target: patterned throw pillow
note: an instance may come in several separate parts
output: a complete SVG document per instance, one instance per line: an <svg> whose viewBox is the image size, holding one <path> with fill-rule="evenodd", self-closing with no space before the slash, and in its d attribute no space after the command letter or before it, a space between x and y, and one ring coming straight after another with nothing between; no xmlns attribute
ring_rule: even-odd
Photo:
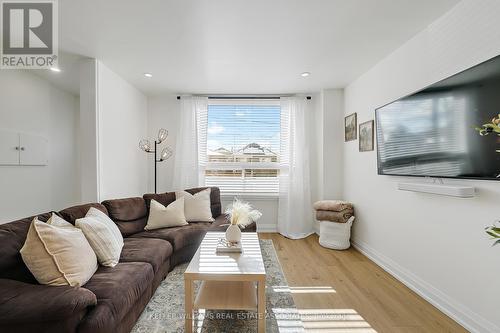
<svg viewBox="0 0 500 333"><path fill-rule="evenodd" d="M115 223L104 213L93 207L91 207L84 218L77 219L75 223L77 228L81 229L95 253L100 264L104 266L112 267L116 266L119 261L122 249L124 244L123 237Z"/></svg>

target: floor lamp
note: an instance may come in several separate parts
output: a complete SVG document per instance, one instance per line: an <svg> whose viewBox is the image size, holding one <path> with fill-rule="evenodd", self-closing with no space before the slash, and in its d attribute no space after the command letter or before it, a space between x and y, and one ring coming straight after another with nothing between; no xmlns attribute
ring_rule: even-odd
<svg viewBox="0 0 500 333"><path fill-rule="evenodd" d="M154 154L154 187L155 195L157 192L157 163L165 161L173 155L173 152L171 148L167 146L161 152L160 156L157 155L158 146L167 139L168 135L168 130L161 128L158 133L158 137L154 141L154 149L148 139L144 139L139 142L139 148L147 153L151 153Z"/></svg>

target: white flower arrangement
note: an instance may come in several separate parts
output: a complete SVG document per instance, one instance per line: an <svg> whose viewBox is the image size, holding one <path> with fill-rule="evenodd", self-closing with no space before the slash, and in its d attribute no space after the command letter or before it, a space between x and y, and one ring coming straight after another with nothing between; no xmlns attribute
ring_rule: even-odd
<svg viewBox="0 0 500 333"><path fill-rule="evenodd" d="M236 198L235 198L232 204L227 207L225 213L228 215L231 225L237 225L241 228L243 228L255 221L257 221L262 216L261 212L255 209L248 203L242 201Z"/></svg>

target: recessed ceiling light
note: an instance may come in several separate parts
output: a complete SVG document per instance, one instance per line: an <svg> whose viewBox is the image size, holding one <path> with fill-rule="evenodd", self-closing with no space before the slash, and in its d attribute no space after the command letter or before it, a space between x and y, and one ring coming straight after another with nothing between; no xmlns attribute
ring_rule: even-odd
<svg viewBox="0 0 500 333"><path fill-rule="evenodd" d="M304 72L300 74L302 75L300 76L304 77L308 77L310 74L310 72Z"/></svg>
<svg viewBox="0 0 500 333"><path fill-rule="evenodd" d="M144 73L144 76L148 78L151 78L153 75L150 73Z"/></svg>
<svg viewBox="0 0 500 333"><path fill-rule="evenodd" d="M55 67L51 67L50 70L54 72L61 72L61 70L59 68Z"/></svg>

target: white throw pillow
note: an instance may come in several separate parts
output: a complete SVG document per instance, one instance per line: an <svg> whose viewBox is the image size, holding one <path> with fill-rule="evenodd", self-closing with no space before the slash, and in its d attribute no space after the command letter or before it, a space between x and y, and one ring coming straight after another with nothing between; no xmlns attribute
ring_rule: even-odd
<svg viewBox="0 0 500 333"><path fill-rule="evenodd" d="M185 217L188 222L213 222L214 220L212 216L211 208L210 195L212 189L208 188L193 195L186 191L182 191L176 192L176 198L181 198L182 196L185 200L184 206L185 208Z"/></svg>
<svg viewBox="0 0 500 333"><path fill-rule="evenodd" d="M23 261L36 279L40 284L57 286L61 285L80 286L84 285L92 276L98 268L97 259L95 254L81 230L74 227L69 223L61 219L53 214L48 223L40 222L37 217L32 221L24 244L20 251ZM67 223L62 227L56 225Z"/></svg>
<svg viewBox="0 0 500 333"><path fill-rule="evenodd" d="M53 213L49 219L46 223L57 227L70 228L75 228L75 226L65 220L57 215Z"/></svg>
<svg viewBox="0 0 500 333"><path fill-rule="evenodd" d="M116 266L119 261L121 252L124 244L123 238L117 226L108 216L92 206L89 210L84 218L77 219L75 223L77 228L81 229L95 253L100 264L104 266L111 267Z"/></svg>
<svg viewBox="0 0 500 333"><path fill-rule="evenodd" d="M183 226L188 224L186 220L184 210L185 210L184 205L185 201L182 197L169 204L167 207L166 207L153 199L150 203L150 210L148 219L147 224L144 229L147 230L179 226Z"/></svg>
<svg viewBox="0 0 500 333"><path fill-rule="evenodd" d="M88 211L85 217L91 217L109 225L110 227L111 232L112 232L116 239L119 239L123 244L123 237L119 229L115 223L113 222L109 216L100 210L94 207L91 207Z"/></svg>

